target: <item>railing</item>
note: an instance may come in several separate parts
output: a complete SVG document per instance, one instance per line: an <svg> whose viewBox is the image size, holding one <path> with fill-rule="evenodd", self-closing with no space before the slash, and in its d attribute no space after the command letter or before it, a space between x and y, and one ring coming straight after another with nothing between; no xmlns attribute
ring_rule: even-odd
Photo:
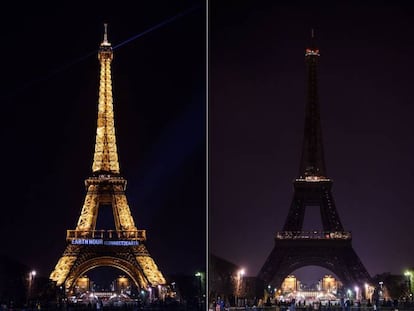
<svg viewBox="0 0 414 311"><path fill-rule="evenodd" d="M305 178L301 177L296 179L297 182L327 182L331 181L331 179L321 176L306 176Z"/></svg>
<svg viewBox="0 0 414 311"><path fill-rule="evenodd" d="M314 239L319 240L323 239L324 240L347 240L352 239L351 232L345 231L280 231L276 233L276 239L282 239L280 240L289 239L294 239L309 240Z"/></svg>
<svg viewBox="0 0 414 311"><path fill-rule="evenodd" d="M67 230L67 241L70 241L74 239L91 239L114 240L131 240L146 241L146 230L121 230L123 231L117 230Z"/></svg>

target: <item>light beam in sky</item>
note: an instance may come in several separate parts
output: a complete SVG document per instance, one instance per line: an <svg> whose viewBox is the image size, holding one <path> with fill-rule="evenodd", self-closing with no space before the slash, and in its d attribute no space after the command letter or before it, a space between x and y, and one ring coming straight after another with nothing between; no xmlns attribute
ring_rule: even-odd
<svg viewBox="0 0 414 311"><path fill-rule="evenodd" d="M8 97L12 97L15 95L20 94L22 90L26 89L40 82L48 80L54 76L83 61L89 58L89 57L97 55L99 49L94 49L94 50L60 67L45 75L34 80L28 82L24 84L19 88L16 89L8 94ZM201 4L188 8L188 9L157 24L140 33L129 38L120 43L113 46L113 50L121 47L147 34L171 23L189 14L197 9L201 8Z"/></svg>

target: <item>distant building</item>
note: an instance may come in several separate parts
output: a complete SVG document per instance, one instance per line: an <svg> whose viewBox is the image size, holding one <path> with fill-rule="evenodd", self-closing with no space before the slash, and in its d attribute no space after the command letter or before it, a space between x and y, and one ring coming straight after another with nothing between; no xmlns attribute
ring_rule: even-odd
<svg viewBox="0 0 414 311"><path fill-rule="evenodd" d="M90 291L90 280L88 276L86 275L83 276L77 279L75 287L75 291L77 294L84 293L88 291Z"/></svg>
<svg viewBox="0 0 414 311"><path fill-rule="evenodd" d="M286 294L287 293L296 292L299 288L299 286L297 278L293 275L288 275L284 280L281 286L282 293Z"/></svg>
<svg viewBox="0 0 414 311"><path fill-rule="evenodd" d="M338 293L338 289L341 288L342 284L334 277L330 275L325 275L320 282L321 286L321 290L327 293L331 293L336 295Z"/></svg>

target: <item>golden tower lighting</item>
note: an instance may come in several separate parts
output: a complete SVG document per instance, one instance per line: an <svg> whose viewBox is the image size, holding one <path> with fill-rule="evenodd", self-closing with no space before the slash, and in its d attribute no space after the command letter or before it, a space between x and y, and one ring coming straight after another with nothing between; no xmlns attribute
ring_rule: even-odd
<svg viewBox="0 0 414 311"><path fill-rule="evenodd" d="M100 64L100 77L95 148L91 176L85 180L86 195L75 230L67 230L67 247L50 275L50 279L58 286L64 285L67 292L71 292L77 280L90 270L97 267L106 266L117 268L127 275L138 288L145 289L166 284L165 278L150 255L145 245L146 237L146 231L137 229L128 204L125 192L127 183L120 173L116 141L112 89L111 66L113 58L113 51L107 35L107 25L105 25L104 37L98 52L98 57ZM115 230L96 230L96 226L99 208L104 205L111 205L114 218Z"/></svg>

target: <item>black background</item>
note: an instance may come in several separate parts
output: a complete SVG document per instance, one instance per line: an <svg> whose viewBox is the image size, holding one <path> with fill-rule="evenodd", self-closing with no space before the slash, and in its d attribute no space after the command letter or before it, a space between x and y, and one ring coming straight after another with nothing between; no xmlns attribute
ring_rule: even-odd
<svg viewBox="0 0 414 311"><path fill-rule="evenodd" d="M112 1L66 1L53 3L31 2L26 3L14 2L1 12L1 88L0 159L3 181L0 226L2 253L20 261L47 278L64 251L66 229L75 229L85 197L84 180L91 175L96 129L99 77L100 66L96 53L103 38L103 23L108 22L108 38L114 48L114 59L112 64L115 123L121 173L128 181L126 193L133 217L138 228L147 230L149 251L164 274L191 274L200 269L205 269L206 255L206 207L205 203L206 157L205 129L206 107L206 9L204 3L197 1L140 1L136 2Z"/></svg>

